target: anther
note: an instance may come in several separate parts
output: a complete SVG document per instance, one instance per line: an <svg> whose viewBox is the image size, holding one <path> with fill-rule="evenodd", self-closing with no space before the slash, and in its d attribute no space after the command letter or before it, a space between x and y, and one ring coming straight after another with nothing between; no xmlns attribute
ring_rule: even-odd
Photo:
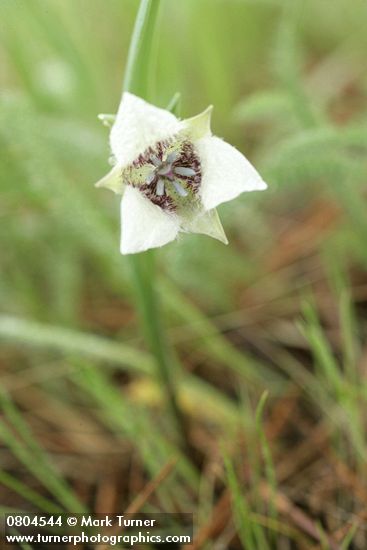
<svg viewBox="0 0 367 550"><path fill-rule="evenodd" d="M158 196L162 196L164 194L165 190L165 184L163 179L159 178L156 189L156 193Z"/></svg>
<svg viewBox="0 0 367 550"><path fill-rule="evenodd" d="M173 185L177 193L182 197L186 197L188 194L188 192L176 181L172 181Z"/></svg>
<svg viewBox="0 0 367 550"><path fill-rule="evenodd" d="M179 175L188 177L193 176L196 174L195 170L191 169L192 168L178 166L174 168L175 173Z"/></svg>

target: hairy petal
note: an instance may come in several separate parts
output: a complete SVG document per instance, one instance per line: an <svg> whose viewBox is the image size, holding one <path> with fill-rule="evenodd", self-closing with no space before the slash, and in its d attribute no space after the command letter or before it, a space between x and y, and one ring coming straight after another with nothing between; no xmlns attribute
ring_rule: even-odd
<svg viewBox="0 0 367 550"><path fill-rule="evenodd" d="M195 144L195 148L200 158L202 170L202 179L200 191L203 205L207 211L222 203L233 199L243 192L261 190L265 190L267 186L253 166L237 149L215 136L210 136L198 140Z"/></svg>
<svg viewBox="0 0 367 550"><path fill-rule="evenodd" d="M175 239L179 230L179 219L175 216L167 213L144 197L137 189L127 186L125 193L121 202L121 244L120 249L122 254L128 254L140 252L165 245Z"/></svg>
<svg viewBox="0 0 367 550"><path fill-rule="evenodd" d="M122 98L115 121L110 134L110 143L112 152L116 159L118 164L124 167L130 164L142 153L149 147L154 145L159 141L167 139L178 132L181 127L177 118L167 110L161 109L148 103L142 99L125 91Z"/></svg>

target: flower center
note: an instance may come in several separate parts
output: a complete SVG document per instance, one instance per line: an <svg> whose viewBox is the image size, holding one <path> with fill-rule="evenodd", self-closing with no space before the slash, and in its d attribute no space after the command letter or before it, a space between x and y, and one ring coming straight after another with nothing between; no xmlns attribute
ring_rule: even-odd
<svg viewBox="0 0 367 550"><path fill-rule="evenodd" d="M138 188L150 201L164 209L173 212L195 198L200 187L201 179L201 168L199 159L191 142L186 139L182 140L178 138L159 142L153 147L149 148L134 161L126 178L126 183Z"/></svg>

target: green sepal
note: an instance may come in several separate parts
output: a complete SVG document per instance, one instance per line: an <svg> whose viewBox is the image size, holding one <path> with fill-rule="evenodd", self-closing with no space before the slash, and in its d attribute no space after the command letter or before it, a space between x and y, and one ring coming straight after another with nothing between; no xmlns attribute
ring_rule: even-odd
<svg viewBox="0 0 367 550"><path fill-rule="evenodd" d="M220 241L225 244L228 244L228 240L226 236L218 214L216 208L208 211L204 211L196 216L194 216L190 219L182 222L181 229L185 232L204 234Z"/></svg>
<svg viewBox="0 0 367 550"><path fill-rule="evenodd" d="M103 123L103 125L108 127L111 128L115 122L116 118L116 115L112 114L105 114L103 113L98 115L98 119Z"/></svg>
<svg viewBox="0 0 367 550"><path fill-rule="evenodd" d="M115 165L110 172L95 184L95 187L103 187L113 191L114 193L118 194L122 194L124 189L124 185L122 175L122 171L120 166Z"/></svg>
<svg viewBox="0 0 367 550"><path fill-rule="evenodd" d="M181 94L180 92L176 92L171 99L166 108L167 110L173 114L178 117L181 107Z"/></svg>
<svg viewBox="0 0 367 550"><path fill-rule="evenodd" d="M211 117L213 106L209 106L206 110L199 114L195 116L188 119L183 120L184 131L187 135L190 140L193 141L197 140L211 134Z"/></svg>

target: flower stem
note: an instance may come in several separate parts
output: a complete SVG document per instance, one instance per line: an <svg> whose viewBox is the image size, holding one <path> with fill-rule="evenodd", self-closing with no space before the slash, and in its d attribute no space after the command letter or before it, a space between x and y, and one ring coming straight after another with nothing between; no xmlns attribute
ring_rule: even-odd
<svg viewBox="0 0 367 550"><path fill-rule="evenodd" d="M128 91L137 95L145 99L149 98L152 67L153 63L152 57L154 38L160 0L141 0L130 44L123 84L123 91Z"/></svg>
<svg viewBox="0 0 367 550"><path fill-rule="evenodd" d="M161 324L158 299L154 284L155 272L154 251L150 250L143 253L129 256L136 293L137 306L141 321L146 341L156 361L160 382L165 389L168 402L177 433L181 444L186 445L186 432L182 414L178 405L173 373L175 362L168 352L168 347L165 341L164 329ZM128 55L127 64L123 85L123 91L128 91L145 99L149 99L151 76L153 42L160 0L141 0L133 32Z"/></svg>

